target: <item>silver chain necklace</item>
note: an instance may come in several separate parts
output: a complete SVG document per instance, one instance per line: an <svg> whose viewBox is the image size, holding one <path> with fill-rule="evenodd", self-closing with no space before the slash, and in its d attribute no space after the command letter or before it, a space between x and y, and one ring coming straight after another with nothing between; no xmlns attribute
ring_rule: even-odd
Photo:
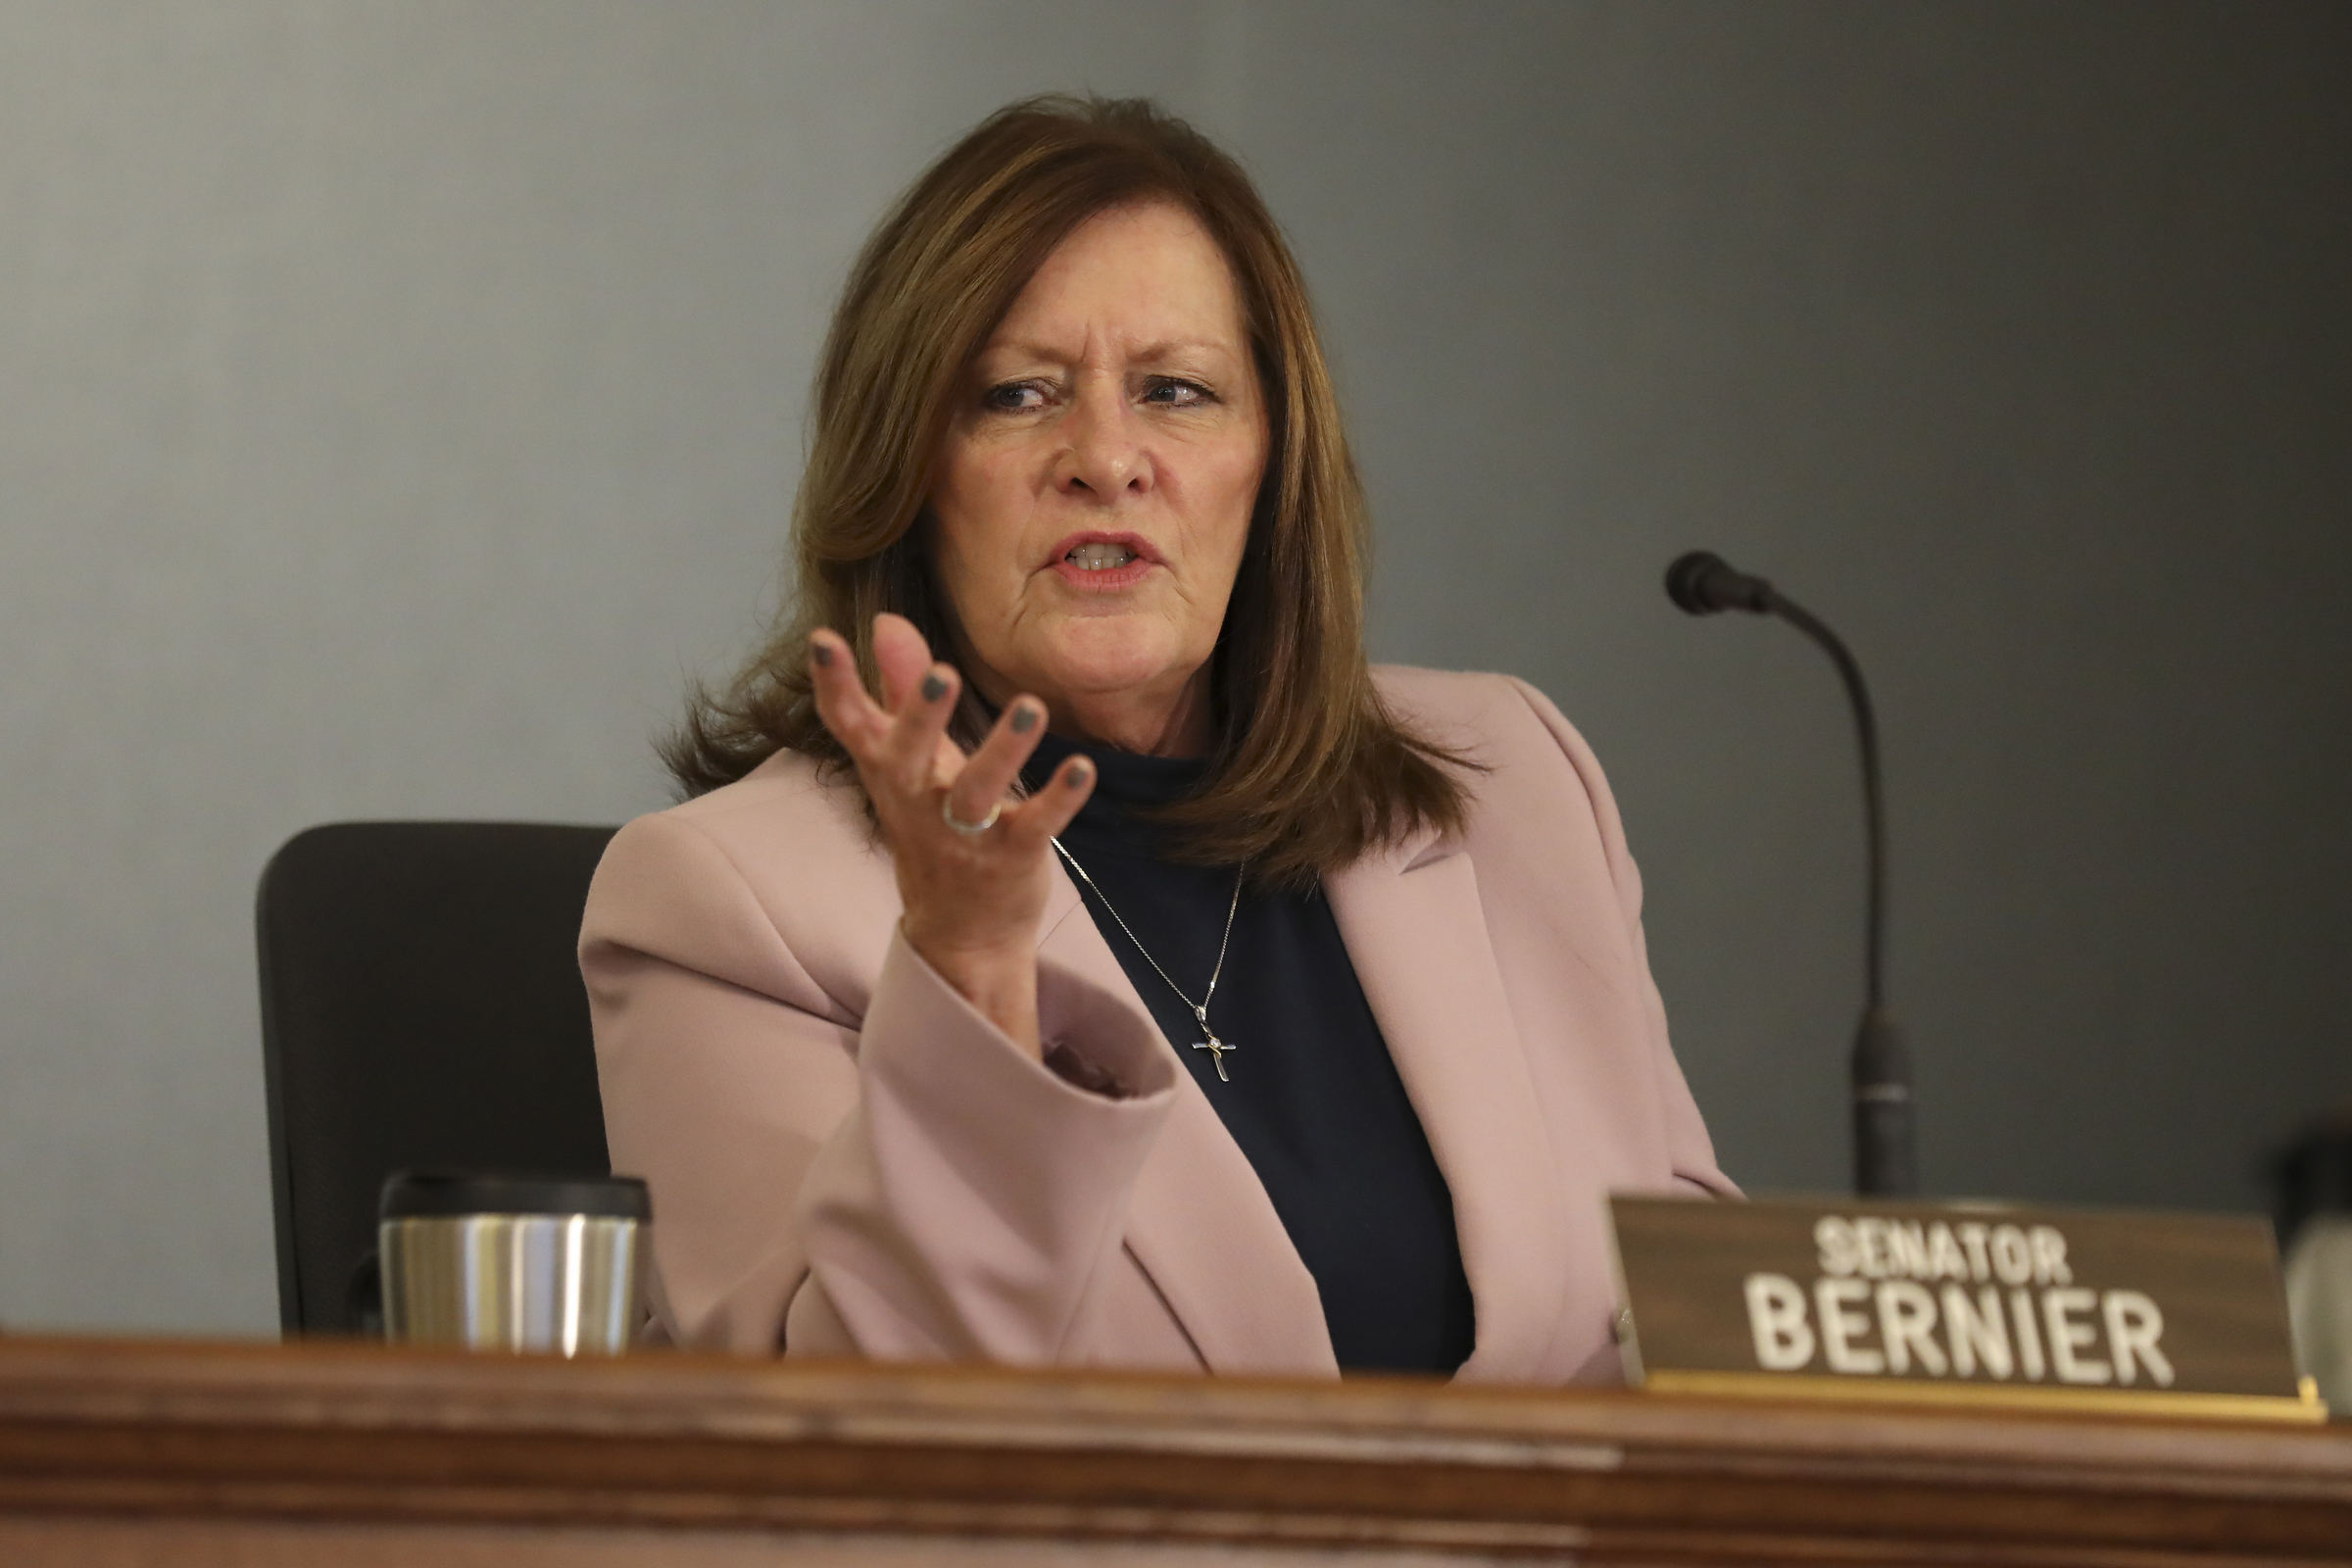
<svg viewBox="0 0 2352 1568"><path fill-rule="evenodd" d="M1207 1039L1192 1043L1192 1049L1209 1051L1220 1082L1230 1082L1223 1057L1239 1050L1238 1046L1220 1039L1207 1023L1207 1012L1225 962L1247 865L1237 868L1235 888L1216 963L1201 1001L1196 1004L1155 959L1116 910L1099 885L1055 836L1051 842L1073 872L1091 889L1132 944L1175 994L1191 1008Z"/></svg>

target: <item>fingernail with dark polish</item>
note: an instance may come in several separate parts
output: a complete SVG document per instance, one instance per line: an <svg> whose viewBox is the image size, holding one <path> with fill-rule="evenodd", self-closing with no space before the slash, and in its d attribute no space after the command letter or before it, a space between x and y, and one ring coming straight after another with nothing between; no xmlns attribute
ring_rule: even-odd
<svg viewBox="0 0 2352 1568"><path fill-rule="evenodd" d="M829 645L823 642L813 642L810 648L810 656L814 663L821 667L829 667L833 661L833 652Z"/></svg>
<svg viewBox="0 0 2352 1568"><path fill-rule="evenodd" d="M947 682L936 672L926 674L920 686L921 697L927 702L937 702L945 695L948 689Z"/></svg>
<svg viewBox="0 0 2352 1568"><path fill-rule="evenodd" d="M1010 720L1010 727L1015 734L1025 734L1036 725L1038 718L1037 710L1024 705L1015 708Z"/></svg>
<svg viewBox="0 0 2352 1568"><path fill-rule="evenodd" d="M1090 765L1084 760L1071 762L1066 776L1069 787L1078 788L1087 784L1091 775Z"/></svg>

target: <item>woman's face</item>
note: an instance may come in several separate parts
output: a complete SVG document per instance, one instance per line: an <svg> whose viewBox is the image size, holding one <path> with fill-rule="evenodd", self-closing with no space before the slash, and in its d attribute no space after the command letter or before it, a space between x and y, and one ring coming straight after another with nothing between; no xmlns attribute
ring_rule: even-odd
<svg viewBox="0 0 2352 1568"><path fill-rule="evenodd" d="M997 704L1025 691L1047 702L1055 728L1138 751L1185 756L1207 745L1206 671L1237 574L1267 455L1268 422L1230 269L1218 247L1192 215L1164 203L1111 209L1081 225L1048 257L978 356L946 443L930 502L937 524L935 565L961 628L967 676Z"/></svg>

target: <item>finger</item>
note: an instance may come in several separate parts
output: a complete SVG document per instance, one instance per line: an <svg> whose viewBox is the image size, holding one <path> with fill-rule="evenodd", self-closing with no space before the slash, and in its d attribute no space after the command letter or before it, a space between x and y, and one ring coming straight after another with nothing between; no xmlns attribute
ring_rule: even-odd
<svg viewBox="0 0 2352 1568"><path fill-rule="evenodd" d="M857 671L854 653L847 641L829 629L820 629L812 633L808 644L811 682L821 720L855 758L869 755L888 733L890 717L873 703Z"/></svg>
<svg viewBox="0 0 2352 1568"><path fill-rule="evenodd" d="M935 743L930 774L931 787L943 790L951 786L966 762L965 753L951 736L943 734Z"/></svg>
<svg viewBox="0 0 2352 1568"><path fill-rule="evenodd" d="M1007 793L1044 733L1046 713L1042 703L1033 697L1023 696L1008 704L989 735L955 776L949 796L955 815L965 821L980 821Z"/></svg>
<svg viewBox="0 0 2352 1568"><path fill-rule="evenodd" d="M915 689L935 659L920 631L906 618L887 612L876 614L873 624L873 646L876 663L882 679L884 705L894 712L903 709L909 693Z"/></svg>
<svg viewBox="0 0 2352 1568"><path fill-rule="evenodd" d="M1092 794L1098 775L1094 764L1085 757L1072 757L1061 765L1036 795L1004 814L1000 828L1016 848L1043 850L1047 841L1066 828Z"/></svg>
<svg viewBox="0 0 2352 1568"><path fill-rule="evenodd" d="M955 711L960 692L960 679L951 666L934 663L920 673L896 710L884 747L889 770L899 787L909 792L926 791L941 783L939 761L947 726Z"/></svg>

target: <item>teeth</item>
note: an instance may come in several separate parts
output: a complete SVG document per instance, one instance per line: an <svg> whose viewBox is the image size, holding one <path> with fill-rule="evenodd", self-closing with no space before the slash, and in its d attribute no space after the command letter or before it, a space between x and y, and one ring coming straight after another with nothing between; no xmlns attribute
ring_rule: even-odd
<svg viewBox="0 0 2352 1568"><path fill-rule="evenodd" d="M1137 559L1137 553L1119 544L1096 542L1080 546L1068 553L1065 559L1083 570L1092 571L1113 569L1126 564Z"/></svg>

